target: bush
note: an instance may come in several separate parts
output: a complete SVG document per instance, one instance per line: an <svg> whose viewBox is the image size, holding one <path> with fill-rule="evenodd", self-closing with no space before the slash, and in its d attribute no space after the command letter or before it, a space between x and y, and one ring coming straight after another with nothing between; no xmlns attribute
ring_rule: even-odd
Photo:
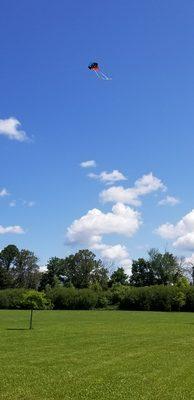
<svg viewBox="0 0 194 400"><path fill-rule="evenodd" d="M20 309L21 307L22 302L23 298L23 293L24 295L25 291L24 289L3 289L5 290L0 290L0 309Z"/></svg>
<svg viewBox="0 0 194 400"><path fill-rule="evenodd" d="M119 303L119 309L129 310L166 311L180 311L183 307L185 303L186 299L185 293L177 287L173 286L164 286L160 286L145 287L129 288L125 295L121 299Z"/></svg>
<svg viewBox="0 0 194 400"><path fill-rule="evenodd" d="M76 308L74 306L76 293L76 289L72 288L69 288L59 287L53 289L50 294L50 300L52 301L54 309L72 309Z"/></svg>
<svg viewBox="0 0 194 400"><path fill-rule="evenodd" d="M75 300L76 309L84 309L86 310L95 308L97 304L98 297L97 293L93 291L90 289L81 289L79 290L78 290L76 295Z"/></svg>
<svg viewBox="0 0 194 400"><path fill-rule="evenodd" d="M95 308L98 298L98 294L90 289L81 289L69 288L59 287L61 288L57 288L53 289L51 296L51 299L53 303L54 307L54 309L90 309Z"/></svg>
<svg viewBox="0 0 194 400"><path fill-rule="evenodd" d="M122 300L128 292L129 290L129 286L125 286L120 284L116 284L112 286L111 290L107 294L109 298L110 303L113 305L118 305Z"/></svg>
<svg viewBox="0 0 194 400"><path fill-rule="evenodd" d="M107 292L100 290L102 291L97 292L97 299L96 308L106 308L109 304L109 300L108 293L110 292L106 291Z"/></svg>
<svg viewBox="0 0 194 400"><path fill-rule="evenodd" d="M184 307L183 306L184 311L188 311L193 312L194 310L194 286L192 286L186 289L186 299Z"/></svg>

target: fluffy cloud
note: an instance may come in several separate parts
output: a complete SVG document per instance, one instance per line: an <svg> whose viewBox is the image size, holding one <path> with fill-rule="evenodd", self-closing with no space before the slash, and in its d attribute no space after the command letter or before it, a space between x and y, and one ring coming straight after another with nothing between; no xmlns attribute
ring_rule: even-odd
<svg viewBox="0 0 194 400"><path fill-rule="evenodd" d="M167 223L160 226L159 227L156 231L156 233L165 239L169 239L173 240L173 246L177 248L181 248L185 250L189 250L193 251L194 249L194 208L190 213L186 214L177 224L173 224Z"/></svg>
<svg viewBox="0 0 194 400"><path fill-rule="evenodd" d="M23 234L24 232L23 228L19 226L15 225L17 226L13 226L3 227L1 224L0 227L0 234Z"/></svg>
<svg viewBox="0 0 194 400"><path fill-rule="evenodd" d="M126 247L120 244L112 245L103 244L102 240L104 235L115 234L123 235L127 237L133 236L137 231L142 223L140 213L121 203L117 203L112 208L112 212L104 213L98 209L93 209L79 219L74 221L67 230L66 239L67 244L84 245L88 246L91 250L99 252L101 258L104 260L125 268L126 272L130 273L131 261Z"/></svg>
<svg viewBox="0 0 194 400"><path fill-rule="evenodd" d="M79 219L74 221L71 226L67 230L67 239L68 243L72 244L77 243L85 243L91 246L97 243L100 243L103 235L108 234L121 234L130 237L137 231L140 226L141 222L140 214L129 207L128 207L120 203L118 203L112 207L112 212L104 213L98 209L93 209Z"/></svg>
<svg viewBox="0 0 194 400"><path fill-rule="evenodd" d="M94 160L87 160L89 161L84 161L80 163L80 166L83 168L87 168L96 167L96 161Z"/></svg>
<svg viewBox="0 0 194 400"><path fill-rule="evenodd" d="M0 197L4 197L10 194L8 193L7 189L4 188L0 190Z"/></svg>
<svg viewBox="0 0 194 400"><path fill-rule="evenodd" d="M130 270L132 262L130 258L129 259L129 254L127 248L124 246L120 244L114 245L108 245L101 243L97 243L92 246L92 250L96 250L99 251L101 258L106 261L104 262L109 262L117 265L118 266L122 266L128 274Z"/></svg>
<svg viewBox="0 0 194 400"><path fill-rule="evenodd" d="M140 201L139 197L160 190L166 190L166 188L162 181L156 177L151 173L143 176L135 182L134 187L129 188L125 188L121 186L114 186L101 192L100 197L103 202L121 202L127 204L134 205L132 206L137 206L141 205L141 201Z"/></svg>
<svg viewBox="0 0 194 400"><path fill-rule="evenodd" d="M166 196L166 197L158 202L158 205L167 205L174 206L180 203L180 200L178 198L171 196Z"/></svg>
<svg viewBox="0 0 194 400"><path fill-rule="evenodd" d="M26 131L21 130L20 127L21 123L15 118L11 117L7 119L0 119L0 135L3 135L12 140L16 140L21 142L29 140L28 139L28 138L25 132Z"/></svg>
<svg viewBox="0 0 194 400"><path fill-rule="evenodd" d="M127 179L122 173L117 170L113 170L113 171L109 173L105 171L104 171L98 175L93 173L88 174L89 177L93 179L97 179L106 184L113 184L115 182L127 180Z"/></svg>

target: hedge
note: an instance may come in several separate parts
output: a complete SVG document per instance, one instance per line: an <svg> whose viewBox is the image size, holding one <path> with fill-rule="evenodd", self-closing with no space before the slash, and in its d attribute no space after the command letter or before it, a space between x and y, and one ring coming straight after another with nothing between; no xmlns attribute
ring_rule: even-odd
<svg viewBox="0 0 194 400"><path fill-rule="evenodd" d="M50 308L62 310L87 310L100 308L115 307L122 310L135 310L158 311L194 311L194 287L182 288L175 286L166 286L136 287L117 285L107 291L88 289L76 289L72 287L67 288L60 286L53 289L50 289L45 292L38 292L34 290L14 289L8 289L0 290L0 309L27 309L32 307L35 309L41 309Z"/></svg>
<svg viewBox="0 0 194 400"><path fill-rule="evenodd" d="M183 310L186 304L187 300L187 294L186 290L182 290L175 286L164 286L141 287L136 288L132 287L128 289L122 298L119 303L119 308L126 310L135 310L158 311L178 311ZM188 311L194 310L191 305L188 304Z"/></svg>

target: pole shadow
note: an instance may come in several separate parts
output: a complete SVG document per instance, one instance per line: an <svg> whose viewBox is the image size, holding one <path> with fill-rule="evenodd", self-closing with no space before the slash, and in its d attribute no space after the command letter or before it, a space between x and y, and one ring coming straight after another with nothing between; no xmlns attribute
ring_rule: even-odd
<svg viewBox="0 0 194 400"><path fill-rule="evenodd" d="M11 331L27 331L30 329L28 328L6 328L6 330Z"/></svg>

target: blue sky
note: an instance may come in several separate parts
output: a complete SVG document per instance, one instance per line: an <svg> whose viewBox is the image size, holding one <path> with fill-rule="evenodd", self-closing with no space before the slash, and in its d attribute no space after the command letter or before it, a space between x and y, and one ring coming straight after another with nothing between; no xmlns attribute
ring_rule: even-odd
<svg viewBox="0 0 194 400"><path fill-rule="evenodd" d="M194 1L146 1L113 0L104 2L78 1L18 1L2 0L0 22L1 54L0 76L1 82L1 97L0 118L2 125L0 132L0 192L5 188L10 194L0 196L0 223L2 227L0 237L0 248L10 243L33 250L39 256L41 265L51 256L63 256L76 249L90 246L99 250L99 255L110 256L111 246L120 245L129 254L113 260L117 263L146 254L147 247L167 248L190 257L194 252L193 178L194 164L193 150L194 144L194 73L194 23ZM99 201L99 193L111 186L87 177L88 173L100 174L104 171L110 172L117 170L127 177L127 181L115 182L112 186L134 187L135 181L150 173L168 187L166 192L159 188L142 197L142 204L138 206L121 201L127 213L131 210L138 213L142 223L131 233L124 228L118 236L111 227L112 222L108 220L109 228L89 230L84 244L74 230L71 234L71 244L65 245L65 234L75 219L79 219L87 214L89 210L99 209L104 215L111 212L117 201L103 203ZM15 129L22 129L31 140L25 141L10 138L10 133L5 130L5 121L10 126L10 117L22 123L20 127L15 125ZM98 61L103 70L112 77L111 81L100 80L87 68L88 62ZM172 196L181 200L175 205L157 205L165 196ZM88 160L96 160L97 168L81 168L79 164ZM101 236L94 245L90 243L89 233ZM14 229L5 229L20 226L24 234L14 233ZM105 215L103 222L97 217L96 225L107 223ZM158 234L153 232L162 226ZM80 224L72 229L81 229ZM168 222L175 225L163 226Z"/></svg>

